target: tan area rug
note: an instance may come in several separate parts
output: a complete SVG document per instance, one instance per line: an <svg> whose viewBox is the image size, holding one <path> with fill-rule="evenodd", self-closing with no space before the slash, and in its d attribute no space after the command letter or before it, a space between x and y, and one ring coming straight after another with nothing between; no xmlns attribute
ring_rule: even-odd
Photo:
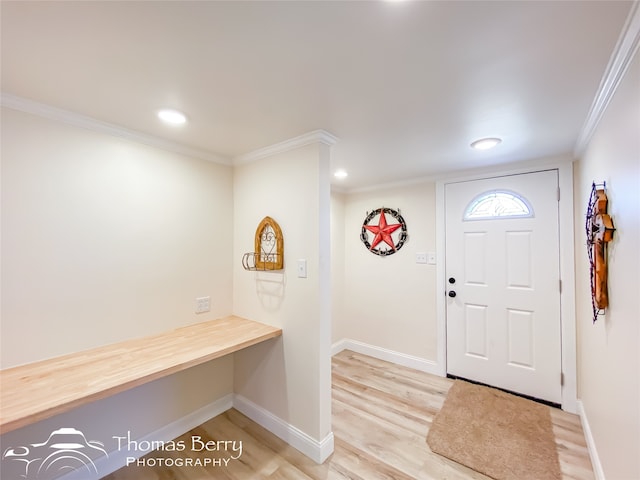
<svg viewBox="0 0 640 480"><path fill-rule="evenodd" d="M448 393L443 407L436 416L428 433L427 442L432 451L498 480L526 479L537 480L553 480L562 478L551 422L549 407L494 389L456 380Z"/></svg>

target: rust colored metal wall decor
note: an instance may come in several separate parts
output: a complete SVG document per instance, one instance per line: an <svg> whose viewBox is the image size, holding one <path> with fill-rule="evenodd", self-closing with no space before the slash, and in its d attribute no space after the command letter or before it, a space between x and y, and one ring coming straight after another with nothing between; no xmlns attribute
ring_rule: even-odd
<svg viewBox="0 0 640 480"><path fill-rule="evenodd" d="M593 323L597 320L598 315L603 314L605 309L609 304L607 281L607 244L612 240L615 229L611 217L607 214L608 200L606 193L606 182L600 184L593 183L587 208L585 228L587 241L587 247L590 266L590 280L592 301Z"/></svg>
<svg viewBox="0 0 640 480"><path fill-rule="evenodd" d="M404 244L408 238L406 222L398 210L382 207L368 212L362 226L360 238L363 243L368 250L373 253L380 256L388 256L398 251ZM399 223L388 223L387 215L389 215Z"/></svg>
<svg viewBox="0 0 640 480"><path fill-rule="evenodd" d="M254 241L254 251L244 254L242 260L243 268L246 270L255 271L259 270L264 271L283 270L284 246L283 237L281 229L277 222L268 216L261 221L256 230Z"/></svg>

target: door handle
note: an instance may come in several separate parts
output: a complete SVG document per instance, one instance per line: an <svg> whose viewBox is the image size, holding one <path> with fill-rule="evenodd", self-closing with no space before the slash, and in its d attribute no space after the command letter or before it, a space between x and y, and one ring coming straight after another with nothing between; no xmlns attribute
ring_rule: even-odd
<svg viewBox="0 0 640 480"><path fill-rule="evenodd" d="M457 295L455 291L452 290L448 292L448 296L452 298L456 297L456 295Z"/></svg>

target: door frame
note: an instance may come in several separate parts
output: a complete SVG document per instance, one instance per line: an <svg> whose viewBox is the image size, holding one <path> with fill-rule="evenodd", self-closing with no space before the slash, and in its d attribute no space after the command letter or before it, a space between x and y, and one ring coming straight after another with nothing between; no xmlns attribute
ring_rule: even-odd
<svg viewBox="0 0 640 480"><path fill-rule="evenodd" d="M436 280L438 287L436 300L437 322L437 363L440 375L447 376L446 353L446 288L445 253L446 249L445 234L445 184L463 181L477 180L508 175L531 173L544 170L557 170L560 191L559 210L559 253L561 288L560 296L561 338L561 357L563 381L562 390L562 410L577 414L576 321L575 309L574 238L573 165L571 158L557 158L526 165L518 168L502 169L484 169L436 179L436 237L437 251Z"/></svg>

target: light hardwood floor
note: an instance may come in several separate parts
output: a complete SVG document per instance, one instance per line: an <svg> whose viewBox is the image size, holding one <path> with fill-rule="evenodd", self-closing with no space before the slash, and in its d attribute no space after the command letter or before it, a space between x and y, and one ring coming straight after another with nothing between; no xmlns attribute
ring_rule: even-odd
<svg viewBox="0 0 640 480"><path fill-rule="evenodd" d="M228 465L203 467L187 466L180 468L128 466L104 478L109 480L290 479L424 480L483 479L487 477L430 452L425 439L433 418L442 405L452 381L348 351L343 351L332 358L334 454L323 464L318 465L237 411L232 409L178 438L188 443L193 436L216 440L243 440L243 452L238 460L231 460ZM550 408L563 478L585 480L594 478L580 421L578 416ZM184 452L151 453L148 457L185 457Z"/></svg>

